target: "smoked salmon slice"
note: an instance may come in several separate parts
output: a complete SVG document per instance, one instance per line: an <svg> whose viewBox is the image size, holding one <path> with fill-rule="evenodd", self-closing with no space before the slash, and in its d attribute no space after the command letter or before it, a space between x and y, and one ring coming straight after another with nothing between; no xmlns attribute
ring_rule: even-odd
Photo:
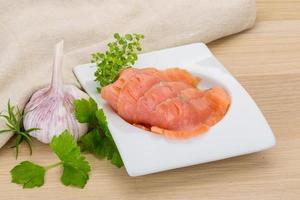
<svg viewBox="0 0 300 200"><path fill-rule="evenodd" d="M172 68L162 71L150 67L145 69L129 68L122 71L118 79L113 83L102 88L101 95L110 105L123 119L137 127L157 133L172 138L179 138L183 139L192 137L204 132L223 118L227 111L231 101L229 96L225 90L220 87L216 87L206 90L201 90L197 88L200 78L194 76L185 70L178 68Z"/></svg>

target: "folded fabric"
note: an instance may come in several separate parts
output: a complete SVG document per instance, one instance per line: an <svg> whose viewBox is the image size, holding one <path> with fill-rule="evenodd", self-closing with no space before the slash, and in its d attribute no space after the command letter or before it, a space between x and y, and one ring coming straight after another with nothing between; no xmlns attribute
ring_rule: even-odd
<svg viewBox="0 0 300 200"><path fill-rule="evenodd" d="M144 0L100 1L89 0L83 1L60 1L46 0L42 1L26 0L24 1L1 1L0 6L0 98L0 111L5 109L8 100L22 109L33 91L49 83L54 44L61 39L65 40L64 72L63 76L66 83L78 84L71 70L76 65L89 62L91 52L104 49L107 42L111 39L114 32L125 33L137 32L146 35L143 43L144 51L147 51L201 41L206 43L222 37L242 31L253 26L255 19L255 0L176 0L168 1L154 0L148 1ZM0 147L4 145L11 136L11 133L2 133L0 137ZM4 122L0 121L0 128L4 128Z"/></svg>

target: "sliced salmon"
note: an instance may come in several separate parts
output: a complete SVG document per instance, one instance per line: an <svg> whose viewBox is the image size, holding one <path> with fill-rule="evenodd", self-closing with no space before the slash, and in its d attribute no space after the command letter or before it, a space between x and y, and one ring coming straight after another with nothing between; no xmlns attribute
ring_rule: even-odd
<svg viewBox="0 0 300 200"><path fill-rule="evenodd" d="M197 135L206 131L213 125L222 119L226 113L230 103L230 97L222 87L216 87L202 91L197 88L200 79L192 75L185 70L177 68L169 69L164 71L160 71L154 68L146 68L142 69L130 68L123 71L117 81L101 89L101 95L121 117L130 123L145 130L150 130L153 132L173 138L188 138Z"/></svg>
<svg viewBox="0 0 300 200"><path fill-rule="evenodd" d="M120 92L124 86L134 75L139 74L148 74L162 79L165 81L176 81L180 80L180 82L184 82L190 85L195 86L199 83L200 79L197 77L193 76L190 74L185 70L177 68L171 68L164 71L161 71L154 68L149 67L147 68L140 69L134 68L128 68L122 71L120 74L119 78L112 84L106 86L102 88L101 93L101 95L104 99L109 100L109 103L114 110L117 111L117 104Z"/></svg>
<svg viewBox="0 0 300 200"><path fill-rule="evenodd" d="M151 88L154 85L162 81L162 79L156 76L151 75L144 73L138 73L134 75L124 84L124 85L121 91L120 91L117 103L117 110L118 114L124 118L127 121L131 123L136 123L136 117L137 101L143 96L145 92Z"/></svg>
<svg viewBox="0 0 300 200"><path fill-rule="evenodd" d="M145 68L142 70L146 73L148 73L154 75L159 76L165 80L166 81L177 81L184 82L192 86L196 87L199 82L200 82L200 78L192 75L187 71L183 69L177 68L170 68L163 71L158 70L154 68Z"/></svg>
<svg viewBox="0 0 300 200"><path fill-rule="evenodd" d="M137 104L136 113L138 117L137 120L141 123L149 123L153 124L157 123L155 121L159 120L154 117L150 119L149 118L148 116L154 115L152 114L156 112L156 106L161 103L167 99L175 97L177 97L178 93L183 90L187 88L191 88L191 86L185 83L181 82L160 82L160 83L153 86L138 100Z"/></svg>
<svg viewBox="0 0 300 200"><path fill-rule="evenodd" d="M192 86L196 87L200 81L200 78L192 75L187 71L183 69L177 68L171 68L164 71L162 71L163 77L165 77L165 80L170 81L177 81L184 82Z"/></svg>
<svg viewBox="0 0 300 200"><path fill-rule="evenodd" d="M150 131L160 134L173 138L189 138L199 134L207 131L210 127L216 123L221 120L226 113L230 102L230 98L225 91L225 90L219 87L216 87L203 92L194 88L181 91L181 96L183 100L188 102L195 108L192 112L196 112L197 117L196 123L189 121L188 124L182 124L179 127L170 129L169 127L166 128L161 125L159 126L152 126ZM190 120L191 114L189 116L182 119ZM184 126L188 125L190 126Z"/></svg>
<svg viewBox="0 0 300 200"><path fill-rule="evenodd" d="M213 110L212 114L208 117L205 123L210 126L211 126L215 124L220 120L221 120L226 113L230 104L230 97L223 88L219 87L215 87L206 91L205 96L205 97L208 101L211 109Z"/></svg>
<svg viewBox="0 0 300 200"><path fill-rule="evenodd" d="M101 96L108 101L109 101L110 106L115 110L117 110L117 104L119 96L120 93L123 87L130 78L138 72L138 69L134 68L129 68L127 69L122 71L120 74L119 78L112 84L110 84L106 86L101 89Z"/></svg>
<svg viewBox="0 0 300 200"><path fill-rule="evenodd" d="M182 139L187 139L198 135L205 132L209 129L209 126L208 126L204 124L199 124L192 130L185 131L183 130L174 130L164 129L156 126L152 126L150 130L155 133L157 133L165 136L169 138Z"/></svg>

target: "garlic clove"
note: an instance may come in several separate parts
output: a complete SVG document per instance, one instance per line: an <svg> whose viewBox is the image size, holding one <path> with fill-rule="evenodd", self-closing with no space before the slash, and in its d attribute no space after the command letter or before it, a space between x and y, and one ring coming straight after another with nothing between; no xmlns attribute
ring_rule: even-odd
<svg viewBox="0 0 300 200"><path fill-rule="evenodd" d="M80 137L88 131L88 125L78 122L75 117L73 103L75 99L88 98L88 95L73 85L63 85L61 70L63 57L63 40L56 45L56 46L51 85L45 88L40 89L34 93L25 107L25 114L23 122L25 130L32 128L39 128L40 130L33 131L29 134L44 143L48 143L52 140L53 136L58 135L66 129L73 135L74 139L78 140Z"/></svg>

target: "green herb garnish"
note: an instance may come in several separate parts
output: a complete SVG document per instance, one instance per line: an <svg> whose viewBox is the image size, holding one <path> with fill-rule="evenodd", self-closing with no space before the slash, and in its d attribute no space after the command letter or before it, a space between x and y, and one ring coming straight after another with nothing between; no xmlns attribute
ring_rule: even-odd
<svg viewBox="0 0 300 200"><path fill-rule="evenodd" d="M108 128L106 118L102 109L98 109L96 102L91 98L89 100L83 99L74 101L75 111L75 115L78 121L82 123L89 123L89 132L81 137L79 143L82 151L86 151L91 153L98 157L102 158L106 158L111 161L112 164L118 167L122 167L123 163L116 145L115 144L110 132Z"/></svg>
<svg viewBox="0 0 300 200"><path fill-rule="evenodd" d="M37 165L29 161L24 161L22 162L11 170L12 182L18 184L23 185L23 188L28 188L39 187L43 185L44 183L44 178L46 170L46 168L42 166Z"/></svg>
<svg viewBox="0 0 300 200"><path fill-rule="evenodd" d="M121 36L117 33L113 34L116 41L108 43L108 50L104 53L97 52L92 54L91 62L96 64L97 68L95 73L96 81L98 81L101 87L103 87L113 82L118 78L119 74L122 70L134 65L134 64L138 57L137 53L142 50L141 45L141 40L145 37L141 34L136 33L132 34L126 34L125 36Z"/></svg>
<svg viewBox="0 0 300 200"><path fill-rule="evenodd" d="M5 126L6 124L6 128L2 130L0 130L0 134L2 133L11 132L16 135L15 144L16 145L12 146L16 148L16 158L18 157L19 151L19 145L24 141L26 142L28 146L30 151L30 155L32 155L32 141L30 137L29 133L36 130L40 130L37 128L33 128L26 130L24 130L23 123L23 119L24 115L23 114L17 106L12 106L9 99L7 106L6 114L0 114L0 118L2 118L6 121Z"/></svg>
<svg viewBox="0 0 300 200"><path fill-rule="evenodd" d="M80 149L76 142L73 138L71 134L66 130L58 136L54 136L50 144L51 148L61 161L48 166L43 166L35 164L29 161L22 162L11 170L12 183L14 183L23 185L23 188L28 188L39 187L44 184L44 180L45 174L48 170L58 166L63 166L63 172L61 177L61 181L64 185L69 186L69 185L78 187L83 188L86 184L89 178L90 166L85 157L81 155Z"/></svg>

